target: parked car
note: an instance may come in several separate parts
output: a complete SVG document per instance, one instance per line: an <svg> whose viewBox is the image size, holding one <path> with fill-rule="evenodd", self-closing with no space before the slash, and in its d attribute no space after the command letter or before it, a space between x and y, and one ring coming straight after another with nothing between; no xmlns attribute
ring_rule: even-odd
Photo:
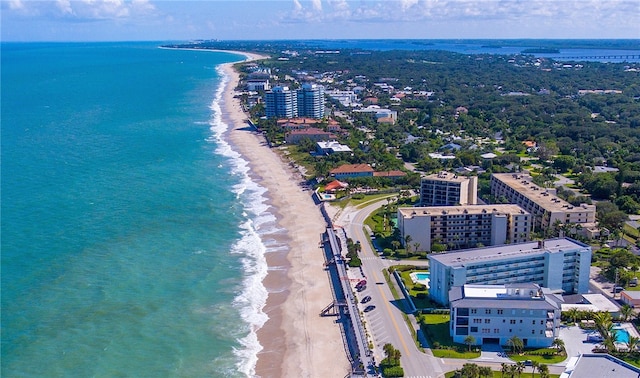
<svg viewBox="0 0 640 378"><path fill-rule="evenodd" d="M368 303L371 299L371 297L369 296L365 296L361 301L361 303Z"/></svg>
<svg viewBox="0 0 640 378"><path fill-rule="evenodd" d="M375 309L375 306L374 305L371 305L367 306L364 310L364 312L369 312Z"/></svg>

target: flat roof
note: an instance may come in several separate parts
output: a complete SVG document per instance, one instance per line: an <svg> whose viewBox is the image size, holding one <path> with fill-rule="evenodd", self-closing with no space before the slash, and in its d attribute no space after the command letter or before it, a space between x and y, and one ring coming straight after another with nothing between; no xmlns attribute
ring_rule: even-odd
<svg viewBox="0 0 640 378"><path fill-rule="evenodd" d="M597 307L599 311L614 312L618 312L621 308L615 304L605 296L601 294L582 294L583 297L591 304Z"/></svg>
<svg viewBox="0 0 640 378"><path fill-rule="evenodd" d="M516 174L512 173L495 173L491 176L502 182L548 211L553 212L577 213L586 212L596 212L595 205L582 204L579 206L574 206L564 200L549 192L545 189L532 182L531 176L520 173Z"/></svg>
<svg viewBox="0 0 640 378"><path fill-rule="evenodd" d="M470 177L459 175L454 173L442 171L438 173L422 177L421 180L431 180L435 181L454 182L459 182L457 183L468 181ZM445 158L449 158L448 156Z"/></svg>
<svg viewBox="0 0 640 378"><path fill-rule="evenodd" d="M627 296L632 299L640 299L640 291L635 291L625 290L621 292L621 294L623 293Z"/></svg>
<svg viewBox="0 0 640 378"><path fill-rule="evenodd" d="M608 354L582 354L578 359L577 363L572 367L568 367L570 378L591 378L595 377L602 378L637 378L640 374L640 369Z"/></svg>
<svg viewBox="0 0 640 378"><path fill-rule="evenodd" d="M518 214L529 214L529 213L516 204L496 204L492 205L468 205L446 206L409 207L398 208L398 212L404 217L409 217L427 215L433 216L448 215L457 215L476 214L491 213L495 212L499 213ZM446 211L446 215L442 213Z"/></svg>
<svg viewBox="0 0 640 378"><path fill-rule="evenodd" d="M559 308L558 303L551 298L547 298L547 295L539 295L541 289L538 285L526 283L522 284L496 285L479 285L467 284L460 287L455 287L450 290L450 300L452 307L468 307L472 308L477 307L497 307L511 309L539 309L554 310ZM526 296L527 291L531 291L536 294ZM518 295L519 290L525 295Z"/></svg>
<svg viewBox="0 0 640 378"><path fill-rule="evenodd" d="M584 244L569 238L560 238L556 239L545 240L541 249L538 242L529 242L464 250L452 252L435 254L428 254L429 260L434 260L451 267L460 267L475 263L481 263L494 260L501 260L520 257L524 255L538 255L546 253L557 253L570 250L583 249L591 248Z"/></svg>

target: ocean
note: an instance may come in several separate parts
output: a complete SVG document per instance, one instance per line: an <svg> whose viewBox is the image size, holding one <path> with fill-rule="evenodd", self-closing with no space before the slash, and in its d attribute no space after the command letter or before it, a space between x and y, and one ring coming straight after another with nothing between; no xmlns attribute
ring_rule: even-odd
<svg viewBox="0 0 640 378"><path fill-rule="evenodd" d="M250 180L247 163L223 138L228 125L224 124L220 108L222 85L227 81L217 66L245 58L232 53L160 49L157 43L3 43L1 58L2 208L1 241L2 329L1 372L3 377L237 377L252 376L260 347L254 332L268 319L261 310L268 296L261 282L267 271L265 254L283 247L269 242L268 234L278 231L265 196L265 189Z"/></svg>

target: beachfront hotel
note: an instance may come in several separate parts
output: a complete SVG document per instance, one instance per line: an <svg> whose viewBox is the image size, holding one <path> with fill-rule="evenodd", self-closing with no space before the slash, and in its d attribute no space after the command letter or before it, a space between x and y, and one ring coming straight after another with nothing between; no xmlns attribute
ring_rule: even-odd
<svg viewBox="0 0 640 378"><path fill-rule="evenodd" d="M585 204L574 206L564 200L557 197L554 192L539 186L532 182L531 176L520 173L504 173L500 174L492 174L490 181L491 194L497 198L503 197L511 203L517 204L534 216L534 230L543 230L557 223L564 224L572 223L579 224L585 230L595 227L596 217L596 206Z"/></svg>
<svg viewBox="0 0 640 378"><path fill-rule="evenodd" d="M553 293L548 289L532 283L523 283L519 284L491 285L466 285L452 287L449 294L450 298L450 334L455 342L463 344L468 336L474 336L476 345L488 344L508 345L508 340L515 336L522 340L524 347L549 347L559 335L562 297Z"/></svg>
<svg viewBox="0 0 640 378"><path fill-rule="evenodd" d="M517 243L529 241L531 232L532 218L530 214L518 206L511 204L494 205L447 206L433 207L398 207L397 216L401 239L404 243L406 236L410 236L412 245L419 244L418 251L431 251L432 244L435 242L446 245L451 249L458 249L502 245L506 243Z"/></svg>
<svg viewBox="0 0 640 378"><path fill-rule="evenodd" d="M534 283L553 291L566 294L575 293L587 293L589 288L589 275L591 260L591 247L587 245L569 238L560 238L542 241L513 244L428 255L430 267L430 298L443 305L449 304L449 290L453 287L468 284L490 285L524 283Z"/></svg>
<svg viewBox="0 0 640 378"><path fill-rule="evenodd" d="M426 176L421 179L420 198L420 206L443 206L466 205L473 205L477 203L477 177L473 176L459 176L455 174L446 172L439 173Z"/></svg>

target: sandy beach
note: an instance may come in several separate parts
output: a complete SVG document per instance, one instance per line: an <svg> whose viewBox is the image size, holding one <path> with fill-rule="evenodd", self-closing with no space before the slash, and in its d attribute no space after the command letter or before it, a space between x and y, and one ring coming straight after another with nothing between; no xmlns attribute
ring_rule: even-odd
<svg viewBox="0 0 640 378"><path fill-rule="evenodd" d="M349 365L339 328L333 317L319 317L320 311L333 300L328 276L323 266L324 260L319 244L326 225L317 206L313 202L310 191L305 191L300 187L301 175L280 155L266 146L263 136L247 129L247 118L234 94L240 77L234 70L231 63L222 67L229 78L222 102L223 118L229 125L228 139L232 145L250 164L252 178L268 189L269 203L275 210L279 226L286 230L282 241L289 247L286 251L271 253L266 255L269 271L263 282L269 294L264 311L270 318L257 334L263 349L258 355L256 377L343 377L349 372ZM263 58L256 54L237 52L252 60Z"/></svg>

